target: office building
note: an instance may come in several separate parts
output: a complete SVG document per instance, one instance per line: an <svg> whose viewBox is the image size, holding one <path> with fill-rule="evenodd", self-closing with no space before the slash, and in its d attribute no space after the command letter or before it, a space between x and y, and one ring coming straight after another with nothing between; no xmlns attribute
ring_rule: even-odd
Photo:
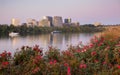
<svg viewBox="0 0 120 75"><path fill-rule="evenodd" d="M64 23L66 23L70 24L71 22L71 18L66 18L65 20L64 18Z"/></svg>
<svg viewBox="0 0 120 75"><path fill-rule="evenodd" d="M58 16L54 16L53 19L53 26L58 27L62 27L63 25L62 17Z"/></svg>
<svg viewBox="0 0 120 75"><path fill-rule="evenodd" d="M28 20L27 18L27 26L34 26L38 25L38 22L34 19L29 18Z"/></svg>
<svg viewBox="0 0 120 75"><path fill-rule="evenodd" d="M98 26L102 24L100 22L96 22L95 21L94 26Z"/></svg>
<svg viewBox="0 0 120 75"><path fill-rule="evenodd" d="M50 22L50 26L53 26L53 18L50 16L44 16L43 19L45 19L49 21Z"/></svg>
<svg viewBox="0 0 120 75"><path fill-rule="evenodd" d="M39 26L42 27L50 27L51 25L50 21L47 19L41 19L43 20L39 21Z"/></svg>
<svg viewBox="0 0 120 75"><path fill-rule="evenodd" d="M13 18L11 21L11 24L15 26L21 25L20 24L20 20L18 19Z"/></svg>

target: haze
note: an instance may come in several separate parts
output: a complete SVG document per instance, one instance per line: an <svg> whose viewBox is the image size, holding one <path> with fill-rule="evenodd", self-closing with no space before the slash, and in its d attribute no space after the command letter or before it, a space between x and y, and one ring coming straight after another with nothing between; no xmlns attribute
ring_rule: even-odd
<svg viewBox="0 0 120 75"><path fill-rule="evenodd" d="M10 24L10 23L11 18L19 18L21 22L21 23L26 22L26 19L29 18L33 18L39 21L43 16L62 16L64 20L64 18L68 18L68 17L72 18L73 23L75 21L81 22L79 23L82 24L91 24L97 21L102 23L103 24L120 24L120 0L0 0L0 24Z"/></svg>

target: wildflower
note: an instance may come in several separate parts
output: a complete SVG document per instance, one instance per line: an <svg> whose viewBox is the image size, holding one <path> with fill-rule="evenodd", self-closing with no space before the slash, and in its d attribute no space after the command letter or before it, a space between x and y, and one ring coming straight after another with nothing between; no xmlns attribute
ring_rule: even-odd
<svg viewBox="0 0 120 75"><path fill-rule="evenodd" d="M101 42L97 45L100 46L104 43L102 42Z"/></svg>
<svg viewBox="0 0 120 75"><path fill-rule="evenodd" d="M0 56L2 57L6 57L7 56L7 52L5 50Z"/></svg>
<svg viewBox="0 0 120 75"><path fill-rule="evenodd" d="M96 51L94 51L90 53L92 54L90 55L95 56L97 54Z"/></svg>
<svg viewBox="0 0 120 75"><path fill-rule="evenodd" d="M54 64L54 65L58 62L55 60L49 62L50 65Z"/></svg>
<svg viewBox="0 0 120 75"><path fill-rule="evenodd" d="M78 53L82 51L79 49L75 51Z"/></svg>
<svg viewBox="0 0 120 75"><path fill-rule="evenodd" d="M96 39L93 41L96 43L99 41Z"/></svg>
<svg viewBox="0 0 120 75"><path fill-rule="evenodd" d="M9 55L7 56L11 56L11 52L6 53Z"/></svg>
<svg viewBox="0 0 120 75"><path fill-rule="evenodd" d="M118 45L114 45L120 47L120 44L116 44Z"/></svg>
<svg viewBox="0 0 120 75"><path fill-rule="evenodd" d="M71 75L70 67L68 65L67 70L67 75Z"/></svg>
<svg viewBox="0 0 120 75"><path fill-rule="evenodd" d="M40 69L41 68L37 67L32 71L33 74L37 73Z"/></svg>
<svg viewBox="0 0 120 75"><path fill-rule="evenodd" d="M38 55L33 59L33 63L38 64L40 60L42 57L39 55Z"/></svg>
<svg viewBox="0 0 120 75"><path fill-rule="evenodd" d="M56 60L52 61L54 62L55 65L57 61Z"/></svg>
<svg viewBox="0 0 120 75"><path fill-rule="evenodd" d="M104 65L108 63L104 61L103 63Z"/></svg>
<svg viewBox="0 0 120 75"><path fill-rule="evenodd" d="M80 64L79 68L84 68L84 69L88 66L85 64Z"/></svg>
<svg viewBox="0 0 120 75"><path fill-rule="evenodd" d="M104 37L101 37L101 41L103 42L104 41Z"/></svg>
<svg viewBox="0 0 120 75"><path fill-rule="evenodd" d="M51 61L48 63L51 65L54 63Z"/></svg>
<svg viewBox="0 0 120 75"><path fill-rule="evenodd" d="M91 43L89 46L89 48L92 48L94 45Z"/></svg>
<svg viewBox="0 0 120 75"><path fill-rule="evenodd" d="M94 60L95 63L98 63L98 60Z"/></svg>
<svg viewBox="0 0 120 75"><path fill-rule="evenodd" d="M9 62L5 61L6 62L2 62L2 67L5 68L9 65Z"/></svg>
<svg viewBox="0 0 120 75"><path fill-rule="evenodd" d="M64 63L64 66L67 67L68 67L68 63Z"/></svg>
<svg viewBox="0 0 120 75"><path fill-rule="evenodd" d="M36 60L40 60L42 57L39 55L38 54L35 58Z"/></svg>
<svg viewBox="0 0 120 75"><path fill-rule="evenodd" d="M41 50L40 50L38 45L35 45L35 48L34 46L33 50L41 53L43 51Z"/></svg>
<svg viewBox="0 0 120 75"><path fill-rule="evenodd" d="M117 65L117 68L120 69L120 65Z"/></svg>

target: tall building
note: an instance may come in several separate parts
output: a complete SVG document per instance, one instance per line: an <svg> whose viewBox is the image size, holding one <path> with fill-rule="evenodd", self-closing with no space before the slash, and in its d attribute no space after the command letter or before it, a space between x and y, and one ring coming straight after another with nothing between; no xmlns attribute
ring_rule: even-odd
<svg viewBox="0 0 120 75"><path fill-rule="evenodd" d="M95 21L94 26L98 26L102 24L100 22L96 22Z"/></svg>
<svg viewBox="0 0 120 75"><path fill-rule="evenodd" d="M75 23L71 23L71 26L80 26L80 23L78 22L73 22Z"/></svg>
<svg viewBox="0 0 120 75"><path fill-rule="evenodd" d="M64 23L66 23L70 24L71 22L71 18L66 18L65 20L64 18Z"/></svg>
<svg viewBox="0 0 120 75"><path fill-rule="evenodd" d="M52 24L53 18L50 16L44 16L43 19L45 19L49 21L50 22L50 26L53 26L53 22Z"/></svg>
<svg viewBox="0 0 120 75"><path fill-rule="evenodd" d="M53 25L56 27L62 27L63 25L62 17L58 16L54 16L53 21Z"/></svg>
<svg viewBox="0 0 120 75"><path fill-rule="evenodd" d="M13 18L11 21L11 24L15 26L21 25L20 24L20 20L18 19Z"/></svg>
<svg viewBox="0 0 120 75"><path fill-rule="evenodd" d="M42 27L50 27L51 25L49 20L47 19L43 19L39 22L39 26Z"/></svg>
<svg viewBox="0 0 120 75"><path fill-rule="evenodd" d="M34 19L29 18L28 20L27 18L27 26L34 26L38 25L38 22Z"/></svg>

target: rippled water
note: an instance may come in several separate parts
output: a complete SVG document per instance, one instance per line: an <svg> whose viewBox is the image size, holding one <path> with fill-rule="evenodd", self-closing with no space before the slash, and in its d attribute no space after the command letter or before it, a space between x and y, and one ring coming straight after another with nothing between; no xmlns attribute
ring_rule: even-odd
<svg viewBox="0 0 120 75"><path fill-rule="evenodd" d="M89 43L90 39L95 35L97 34L93 33L70 33L72 34L65 33L67 34L63 33L56 33L52 34L46 34L34 35L24 36L8 37L3 37L5 38L1 37L0 40L0 52L3 52L4 50L9 51L13 53L17 50L15 49L18 49L22 47L23 46L30 46L32 47L37 44L38 45L42 48L44 49L44 51L49 47L47 46L51 46L59 48L61 50L66 50L69 45L74 45L72 46L79 44L79 43L81 40L83 44L85 44Z"/></svg>

